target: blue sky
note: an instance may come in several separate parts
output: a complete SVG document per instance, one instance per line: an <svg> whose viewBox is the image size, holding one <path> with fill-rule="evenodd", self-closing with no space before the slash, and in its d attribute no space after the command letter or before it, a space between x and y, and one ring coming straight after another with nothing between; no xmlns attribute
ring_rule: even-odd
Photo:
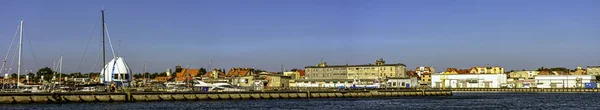
<svg viewBox="0 0 600 110"><path fill-rule="evenodd" d="M101 38L100 10L102 6L106 9L106 21L115 48L120 42L119 55L125 58L134 72L142 72L144 60L148 66L148 71L159 72L178 65L194 67L208 67L212 57L212 68L251 67L278 72L282 63L287 70L316 64L322 58L330 64L362 64L371 63L382 56L389 63L404 63L411 69L420 66L434 66L439 72L449 67L468 68L472 66L499 65L508 69L534 69L540 67L563 67L574 68L578 66L600 65L600 13L600 1L594 0L440 0L417 0L413 1L395 0L366 1L360 0L199 0L161 0L128 1L114 0L63 0L9 0L0 2L0 56L4 58L20 18L25 19L24 69L29 70L49 66L62 54L64 58L63 72L81 72L100 71L98 58ZM81 64L82 56L87 45L89 46ZM112 58L107 48L108 60ZM91 35L93 39L88 43Z"/></svg>

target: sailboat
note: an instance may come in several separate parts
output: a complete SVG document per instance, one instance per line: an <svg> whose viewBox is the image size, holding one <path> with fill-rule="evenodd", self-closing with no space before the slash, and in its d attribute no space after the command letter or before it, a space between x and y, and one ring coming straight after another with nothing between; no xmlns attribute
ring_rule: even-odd
<svg viewBox="0 0 600 110"><path fill-rule="evenodd" d="M132 73L129 67L124 58L115 55L114 50L112 51L113 53L113 59L107 63L104 61L106 61L105 50L105 34L108 34L104 18L104 10L105 9L101 10L102 14L102 25L103 29L102 38L102 51L103 61L104 66L101 72L101 78L100 82L105 84L106 85L113 83L119 86L127 86L132 80ZM110 36L108 36L109 40L110 43ZM112 42L111 44L111 50L112 48Z"/></svg>
<svg viewBox="0 0 600 110"><path fill-rule="evenodd" d="M17 71L17 86L18 88L21 87L29 88L34 87L39 87L39 85L27 85L20 82L20 78L22 71L22 57L23 45L22 47L23 41L23 32L24 22L21 18L20 22L18 32L19 30L19 36L18 53ZM12 43L11 41L11 45L8 52L6 57L3 62L2 67L1 69L0 67L0 73L5 69L6 63L6 61L10 52L10 50L12 47ZM7 76L8 73L4 75ZM14 42L14 39L13 40Z"/></svg>

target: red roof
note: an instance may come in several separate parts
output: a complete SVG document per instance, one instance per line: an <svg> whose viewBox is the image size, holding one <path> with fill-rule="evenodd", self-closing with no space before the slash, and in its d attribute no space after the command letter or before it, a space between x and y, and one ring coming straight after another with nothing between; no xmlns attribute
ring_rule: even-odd
<svg viewBox="0 0 600 110"><path fill-rule="evenodd" d="M234 77L245 76L250 75L252 74L254 70L250 68L231 68L227 74L224 76L229 77Z"/></svg>
<svg viewBox="0 0 600 110"><path fill-rule="evenodd" d="M301 76L305 76L305 70L296 70L300 75Z"/></svg>

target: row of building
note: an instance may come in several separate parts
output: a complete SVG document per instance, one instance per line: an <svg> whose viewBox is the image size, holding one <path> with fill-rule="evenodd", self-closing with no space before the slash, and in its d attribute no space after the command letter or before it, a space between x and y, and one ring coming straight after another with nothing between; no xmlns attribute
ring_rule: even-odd
<svg viewBox="0 0 600 110"><path fill-rule="evenodd" d="M477 66L466 69L448 68L442 72L436 72L434 67L418 67L413 70L407 70L406 65L401 63L395 63L387 64L382 58L377 60L372 64L351 65L347 64L343 65L328 65L327 62L321 62L313 66L307 66L302 70L289 71L281 73L269 72L258 72L252 68L232 68L225 72L222 70L214 69L199 77L197 77L200 72L200 69L183 68L180 66L176 66L175 76L167 77L157 77L157 81L163 81L172 80L180 82L190 80L193 78L200 78L206 82L226 82L236 86L253 88L252 87L266 88L273 87L334 87L358 85L371 85L376 84L380 87L401 88L498 88L506 87L511 88L558 88L583 87L588 83L592 83L596 82L595 75L600 75L600 66L589 66L584 69L580 67L574 70L568 72L562 71L551 71L543 68L541 71L529 70L505 72L504 68L497 66Z"/></svg>

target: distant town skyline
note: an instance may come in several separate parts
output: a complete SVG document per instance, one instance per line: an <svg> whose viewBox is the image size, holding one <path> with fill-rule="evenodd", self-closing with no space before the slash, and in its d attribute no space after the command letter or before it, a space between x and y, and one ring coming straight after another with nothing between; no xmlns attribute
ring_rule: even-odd
<svg viewBox="0 0 600 110"><path fill-rule="evenodd" d="M313 66L322 60L331 65L374 63L376 59L383 58L389 63L404 63L410 71L419 66L434 66L437 71L443 71L447 68L468 68L474 66L501 66L508 70L530 70L542 67L561 67L572 68L600 65L600 29L599 1L591 0L568 1L564 0L492 1L479 1L475 0L453 1L438 0L428 1L400 1L388 0L376 1L330 0L325 1L315 0L289 1L272 0L232 1L203 1L181 0L168 1L148 0L143 2L110 0L96 1L60 0L53 1L37 0L28 1L1 1L0 9L0 59L4 59L20 19L25 20L24 62L23 70L36 70L46 66L51 67L60 56L64 56L63 72L99 72L101 68L101 60L97 60L100 50L101 34L100 11L103 6L106 10L106 22L113 45L120 56L124 57L134 73L142 73L146 61L148 72L162 72L177 65L194 68L209 67L209 62L212 58L211 68L252 67L269 71L280 71L281 65L287 70L295 68L302 69L306 66ZM107 63L113 57L107 41ZM11 62L15 45L7 63ZM12 74L16 72L16 60L14 63Z"/></svg>

